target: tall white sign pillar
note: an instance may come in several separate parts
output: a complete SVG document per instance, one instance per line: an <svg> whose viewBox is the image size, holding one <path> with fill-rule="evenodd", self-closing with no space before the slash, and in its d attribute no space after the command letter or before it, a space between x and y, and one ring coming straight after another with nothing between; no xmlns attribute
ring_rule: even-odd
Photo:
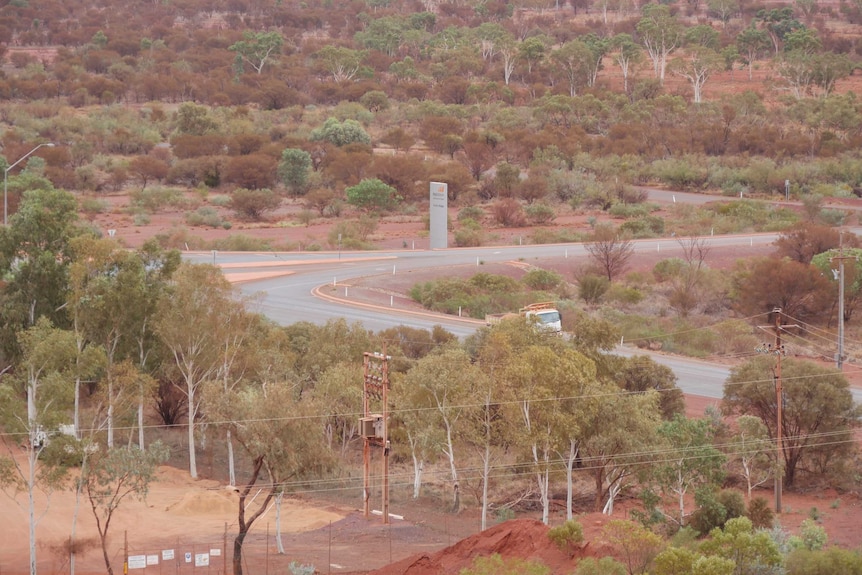
<svg viewBox="0 0 862 575"><path fill-rule="evenodd" d="M434 182L430 182L430 249L444 249L448 248L448 186L446 183Z"/></svg>

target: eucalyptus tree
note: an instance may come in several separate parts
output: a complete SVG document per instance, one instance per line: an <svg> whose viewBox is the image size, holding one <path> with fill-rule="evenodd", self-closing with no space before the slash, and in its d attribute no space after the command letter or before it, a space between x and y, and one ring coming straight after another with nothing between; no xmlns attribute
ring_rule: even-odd
<svg viewBox="0 0 862 575"><path fill-rule="evenodd" d="M309 420L317 414L317 408L309 397L301 396L296 382L281 380L265 386L253 385L218 395L213 393L209 408L214 418L230 422L234 436L251 460L251 471L239 491L237 526L237 534L234 539L232 565L234 575L243 574L243 545L251 527L267 510L271 501L282 493L296 489L307 479L321 478L335 464L324 443L324 438L319 426L309 424ZM249 498L258 481L263 480L263 496ZM216 386L214 390L222 391Z"/></svg>
<svg viewBox="0 0 862 575"><path fill-rule="evenodd" d="M754 22L759 23L762 28L767 34L773 46L776 55L778 55L782 47L787 34L793 31L804 27L804 25L795 18L793 14L793 8L789 6L784 6L780 8L762 9L757 11Z"/></svg>
<svg viewBox="0 0 862 575"><path fill-rule="evenodd" d="M0 488L25 510L28 516L29 558L29 573L35 575L37 570L37 525L48 511L52 492L64 484L67 458L63 457L63 442L54 439L59 426L64 422L72 402L70 382L74 379L76 348L73 332L53 327L47 318L39 318L35 325L19 334L21 357L15 375L4 377L0 385L0 421L4 430L3 443L8 455L0 456ZM27 505L21 505L16 498L22 491L27 497ZM37 509L41 503L36 500L38 491L43 495L44 507ZM19 445L24 445L25 459L20 458Z"/></svg>
<svg viewBox="0 0 862 575"><path fill-rule="evenodd" d="M242 384L246 380L247 372L252 370L250 348L258 343L250 337L258 332L252 328L260 317L248 311L247 306L252 302L247 298L239 298L235 301L222 302L219 329L216 335L215 344L218 348L217 357L217 365L211 377L226 393ZM229 481L231 486L236 485L235 462L231 428L226 429L226 442L228 453L228 463Z"/></svg>
<svg viewBox="0 0 862 575"><path fill-rule="evenodd" d="M719 53L712 48L699 45L695 45L688 49L685 56L676 58L670 62L670 69L672 73L687 80L692 87L694 104L700 104L703 100L703 88L711 75L723 69L724 62Z"/></svg>
<svg viewBox="0 0 862 575"><path fill-rule="evenodd" d="M113 575L114 571L110 559L107 539L112 520L124 500L131 498L144 500L148 492L150 483L156 480L157 467L168 459L169 450L157 440L146 450L129 446L118 448L97 449L88 455L86 464L82 469L81 482L95 520L107 573Z"/></svg>
<svg viewBox="0 0 862 575"><path fill-rule="evenodd" d="M414 407L421 404L423 394L412 387L407 385L403 374L395 373L392 378L392 424L389 429L393 438L393 449L398 450L401 445L406 445L413 465L413 483L412 496L415 500L420 496L426 462L439 452L437 446L442 443L440 436L441 431L439 426L429 425L426 420L426 410ZM398 436L405 437L407 442L395 440Z"/></svg>
<svg viewBox="0 0 862 575"><path fill-rule="evenodd" d="M72 258L70 242L73 237L86 233L78 222L76 198L69 192L52 189L35 189L25 192L18 210L9 220L9 225L0 229L0 272L5 278L0 294L0 336L7 363L14 360L19 353L16 334L34 325L39 317L46 317L55 327L64 328L70 325L66 301L69 278L69 268Z"/></svg>
<svg viewBox="0 0 862 575"><path fill-rule="evenodd" d="M347 454L351 439L357 434L357 412L362 403L362 384L363 377L361 355L350 362L341 362L325 370L310 393L322 410L321 416L325 417L323 424L323 433L326 439L327 447L335 453L335 441L339 442L337 451L342 457Z"/></svg>
<svg viewBox="0 0 862 575"><path fill-rule="evenodd" d="M243 34L243 39L231 45L228 50L236 53L234 67L238 76L244 72L244 64L249 64L259 76L267 64L277 59L284 44L284 37L278 31L262 32L255 32L247 30Z"/></svg>
<svg viewBox="0 0 862 575"><path fill-rule="evenodd" d="M349 324L342 318L329 320L322 327L306 322L297 322L285 328L294 363L293 367L303 392L314 388L319 380L328 369L340 363L354 362L363 357L363 353L375 347L371 333L358 322Z"/></svg>
<svg viewBox="0 0 862 575"><path fill-rule="evenodd" d="M585 42L576 39L568 41L559 48L551 52L550 59L555 66L555 74L559 75L568 88L570 98L574 97L580 87L588 85L594 65L594 53Z"/></svg>
<svg viewBox="0 0 862 575"><path fill-rule="evenodd" d="M652 476L660 493L676 503L676 512L666 512L657 508L666 518L680 526L684 526L690 513L686 513L686 495L703 486L718 484L723 477L725 457L713 444L716 428L713 422L708 418L690 419L677 415L673 420L663 422L658 428L661 450L656 452Z"/></svg>
<svg viewBox="0 0 862 575"><path fill-rule="evenodd" d="M213 378L222 364L222 317L225 311L235 304L233 289L219 269L213 266L182 263L174 274L170 288L158 302L154 325L155 332L173 359L173 366L181 376L184 386L180 390L186 396L188 409L188 431L189 469L192 477L197 478L195 427L201 406L199 391L203 383Z"/></svg>
<svg viewBox="0 0 862 575"><path fill-rule="evenodd" d="M781 422L782 450L779 464L784 466L784 485L792 487L801 468L822 472L849 456L853 448L852 429L862 410L854 401L845 376L831 368L822 367L812 362L787 358L782 361L782 417ZM722 410L726 415L747 414L759 417L769 431L769 436L774 440L777 436L777 396L774 387L774 357L762 356L749 361L733 369L725 385Z"/></svg>
<svg viewBox="0 0 862 575"><path fill-rule="evenodd" d="M330 45L326 45L315 53L314 57L318 64L320 70L330 76L334 82L339 83L351 81L359 74L363 63L367 55L365 51L354 50L346 47Z"/></svg>
<svg viewBox="0 0 862 575"><path fill-rule="evenodd" d="M526 64L528 76L533 73L533 69L541 64L547 56L549 47L552 43L551 39L545 35L529 36L518 44L518 58Z"/></svg>
<svg viewBox="0 0 862 575"><path fill-rule="evenodd" d="M611 38L601 37L592 32L580 37L580 39L588 48L592 58L588 61L587 74L587 85L591 87L595 86L598 74L603 68L603 59L611 47Z"/></svg>
<svg viewBox="0 0 862 575"><path fill-rule="evenodd" d="M731 18L739 12L740 8L740 4L738 0L708 0L707 3L710 14L716 16L722 23L725 30Z"/></svg>
<svg viewBox="0 0 862 575"><path fill-rule="evenodd" d="M536 344L512 349L513 353L507 358L500 377L511 396L506 405L509 421L517 421L521 425L511 427L512 442L521 453L527 468L535 477L542 507L542 520L546 525L549 521L550 499L550 477L557 467L556 456L564 446L568 449L580 432L572 416L573 405L584 398L587 384L595 378L595 366L590 360L572 348Z"/></svg>
<svg viewBox="0 0 862 575"><path fill-rule="evenodd" d="M643 16L636 26L637 33L645 47L653 64L654 74L663 85L669 56L683 43L683 32L682 25L671 12L669 6L662 4L650 4L645 5L643 9Z"/></svg>
<svg viewBox="0 0 862 575"><path fill-rule="evenodd" d="M413 421L420 426L414 433L423 433L422 426L432 426L441 429L436 447L446 457L449 467L453 493L452 512L457 514L461 505L461 488L456 450L460 439L466 432L469 409L473 409L475 390L487 388L482 383L485 374L473 363L466 351L453 347L448 347L433 352L418 361L404 376L404 386L411 390L411 400L403 407L422 411L425 416Z"/></svg>
<svg viewBox="0 0 862 575"><path fill-rule="evenodd" d="M136 403L139 434L138 441L140 449L144 447L143 426L144 403L151 391L147 383L153 380L145 374L152 371L148 358L153 345L152 321L160 295L164 292L166 283L179 263L179 254L175 252L164 252L151 242L138 251L124 249L112 240L80 237L73 244L74 260L71 267L71 288L69 294L69 304L80 347L87 342L98 344L105 356L104 390L107 406L106 423L108 448L114 446L114 422L117 406L125 403L130 407ZM129 387L117 386L118 364L127 359L138 373L130 375L128 366L122 369Z"/></svg>
<svg viewBox="0 0 862 575"><path fill-rule="evenodd" d="M628 94L628 83L629 77L643 60L643 53L640 47L632 38L629 34L622 33L614 36L611 40L611 54L614 60L620 68L623 76L623 91Z"/></svg>
<svg viewBox="0 0 862 575"><path fill-rule="evenodd" d="M769 36L763 31L758 29L753 25L742 30L737 36L736 41L739 51L744 57L743 59L748 69L749 82L752 78L753 65L755 61L770 45Z"/></svg>
<svg viewBox="0 0 862 575"><path fill-rule="evenodd" d="M777 468L777 463L774 456L774 450L765 425L756 415L741 415L737 420L735 425L736 429L729 445L730 462L739 466L739 471L746 483L746 500L751 501L753 489L765 483L774 473Z"/></svg>
<svg viewBox="0 0 862 575"><path fill-rule="evenodd" d="M583 442L580 449L580 456L587 473L593 476L595 487L594 510L609 515L613 514L615 500L626 487L632 484L637 477L644 474L655 457L654 450L657 443L657 432L661 419L659 407L659 395L655 390L641 394L631 394L623 392L614 384L606 384L601 389L597 408L583 430Z"/></svg>

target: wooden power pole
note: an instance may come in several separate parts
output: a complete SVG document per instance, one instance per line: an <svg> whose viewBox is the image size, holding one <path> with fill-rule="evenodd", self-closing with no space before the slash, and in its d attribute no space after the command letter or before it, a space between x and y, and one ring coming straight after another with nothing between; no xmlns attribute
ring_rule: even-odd
<svg viewBox="0 0 862 575"><path fill-rule="evenodd" d="M360 433L363 439L363 506L365 518L370 516L370 485L371 451L372 446L381 447L383 452L382 465L382 511L384 524L389 524L389 458L390 446L388 438L388 392L389 388L388 367L389 357L384 346L383 353L371 352L364 352L363 412L363 416L360 420ZM380 408L375 412L374 407Z"/></svg>
<svg viewBox="0 0 862 575"><path fill-rule="evenodd" d="M788 326L782 326L781 321L782 309L776 308L772 311L775 317L774 330L775 340L774 344L762 344L756 348L756 352L774 355L776 359L776 363L773 369L773 375L776 398L776 469L774 479L775 513L782 513L782 496L784 464L783 439L783 394L781 372L781 358L787 353L781 341L781 332L783 328Z"/></svg>

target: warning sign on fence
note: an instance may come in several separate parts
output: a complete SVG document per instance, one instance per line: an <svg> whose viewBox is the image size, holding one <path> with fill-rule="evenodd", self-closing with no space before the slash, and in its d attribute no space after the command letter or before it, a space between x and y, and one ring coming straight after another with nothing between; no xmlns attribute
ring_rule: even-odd
<svg viewBox="0 0 862 575"><path fill-rule="evenodd" d="M209 566L209 557L210 557L208 553L202 553L198 554L195 554L195 567L204 567Z"/></svg>

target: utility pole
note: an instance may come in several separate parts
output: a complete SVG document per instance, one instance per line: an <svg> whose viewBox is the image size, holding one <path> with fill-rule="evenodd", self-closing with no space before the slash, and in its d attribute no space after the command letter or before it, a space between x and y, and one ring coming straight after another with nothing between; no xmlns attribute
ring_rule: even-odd
<svg viewBox="0 0 862 575"><path fill-rule="evenodd" d="M838 270L832 270L836 276L835 278L838 282L838 330L837 353L835 358L837 369L843 370L844 348L844 292L845 288L844 269L844 261L848 259L855 259L855 257L845 257L843 253L843 231L840 231L839 256L831 258L831 263L838 262Z"/></svg>
<svg viewBox="0 0 862 575"><path fill-rule="evenodd" d="M386 355L386 349L384 344L383 353L373 352L364 352L363 413L360 419L360 433L363 439L363 498L364 516L370 517L370 480L371 446L383 447L382 475L382 511L384 524L389 524L389 463L390 445L388 437L388 392L389 388L388 369L388 362L391 358ZM380 407L380 412L372 412L372 400L376 400Z"/></svg>
<svg viewBox="0 0 862 575"><path fill-rule="evenodd" d="M776 398L776 468L774 479L775 513L782 513L782 488L784 464L783 441L783 394L781 374L781 357L786 354L785 346L781 343L781 333L782 327L789 327L781 325L781 308L776 308L772 311L775 317L774 326L775 344L762 344L755 349L759 353L774 355L777 363L773 369L774 383Z"/></svg>

